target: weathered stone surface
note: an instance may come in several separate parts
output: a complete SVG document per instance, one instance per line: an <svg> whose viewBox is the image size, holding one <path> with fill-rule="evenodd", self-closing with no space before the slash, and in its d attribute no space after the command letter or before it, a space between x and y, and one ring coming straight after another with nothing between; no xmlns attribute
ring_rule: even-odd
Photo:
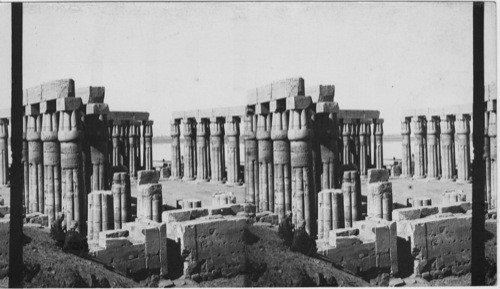
<svg viewBox="0 0 500 289"><path fill-rule="evenodd" d="M137 171L137 183L138 185L147 184L154 184L158 183L160 176L159 172L157 171L151 170L145 171L147 170Z"/></svg>
<svg viewBox="0 0 500 289"><path fill-rule="evenodd" d="M304 109L308 108L312 105L312 101L311 97L307 96L293 96L295 97L290 97L286 98L286 106L287 110L291 110Z"/></svg>
<svg viewBox="0 0 500 289"><path fill-rule="evenodd" d="M39 103L42 99L42 87L41 85L37 85L29 88L25 90L25 97L23 101L23 105L26 105L35 103Z"/></svg>
<svg viewBox="0 0 500 289"><path fill-rule="evenodd" d="M108 115L108 119L114 121L112 122L125 120L126 121L147 121L149 118L149 113L147 112L131 111L110 111Z"/></svg>
<svg viewBox="0 0 500 289"><path fill-rule="evenodd" d="M251 104L250 105L258 103L267 102L273 99L277 99L291 97L295 96L304 95L304 80L301 78L291 78L282 80L260 87L252 89L248 92L247 97L247 104Z"/></svg>
<svg viewBox="0 0 500 289"><path fill-rule="evenodd" d="M81 98L58 98L56 102L56 107L57 111L74 111L82 107L82 102Z"/></svg>
<svg viewBox="0 0 500 289"><path fill-rule="evenodd" d="M333 102L334 100L335 90L335 86L333 85L318 85L314 86L309 86L305 88L305 95L311 96L314 103L315 102Z"/></svg>
<svg viewBox="0 0 500 289"><path fill-rule="evenodd" d="M73 97L75 96L74 80L70 79L63 79L61 80L57 80L45 83L41 85L41 92L42 100L49 100L62 98Z"/></svg>
<svg viewBox="0 0 500 289"><path fill-rule="evenodd" d="M81 98L83 103L85 104L96 103L102 103L104 102L105 92L105 87L95 87L90 86L86 87L81 87L76 89L76 91L75 96Z"/></svg>
<svg viewBox="0 0 500 289"><path fill-rule="evenodd" d="M386 169L368 169L367 180L368 183L383 182L387 182L389 178L389 171Z"/></svg>
<svg viewBox="0 0 500 289"><path fill-rule="evenodd" d="M108 114L109 112L109 108L108 104L102 103L90 103L86 105L85 106L85 110L87 115L94 114Z"/></svg>

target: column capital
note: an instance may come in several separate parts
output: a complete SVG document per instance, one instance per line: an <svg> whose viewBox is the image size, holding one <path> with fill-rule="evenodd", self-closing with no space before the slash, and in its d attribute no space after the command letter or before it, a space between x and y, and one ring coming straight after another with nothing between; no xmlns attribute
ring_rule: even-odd
<svg viewBox="0 0 500 289"><path fill-rule="evenodd" d="M439 130L440 124L439 117L434 116L430 116L428 121L427 124L427 135L435 135L439 134Z"/></svg>
<svg viewBox="0 0 500 289"><path fill-rule="evenodd" d="M256 138L259 140L267 140L271 138L272 117L272 115L270 114L262 114L258 115L257 125Z"/></svg>
<svg viewBox="0 0 500 289"><path fill-rule="evenodd" d="M191 119L183 119L181 123L182 131L182 135L183 133L184 137L193 137L196 129L194 121Z"/></svg>
<svg viewBox="0 0 500 289"><path fill-rule="evenodd" d="M245 126L244 135L245 139L249 140L254 139L256 138L257 122L257 115L250 114L250 115L245 116Z"/></svg>
<svg viewBox="0 0 500 289"><path fill-rule="evenodd" d="M226 136L238 136L240 135L240 131L239 126L240 121L239 117L233 117L227 117L224 125L224 129Z"/></svg>
<svg viewBox="0 0 500 289"><path fill-rule="evenodd" d="M273 116L273 120L271 130L271 139L274 140L282 140L287 139L288 135L288 113L287 111L284 111L280 112L275 112Z"/></svg>
<svg viewBox="0 0 500 289"><path fill-rule="evenodd" d="M455 126L455 130L456 134L469 134L470 132L470 127L469 123L470 119L470 115L466 114L458 114L456 115Z"/></svg>
<svg viewBox="0 0 500 289"><path fill-rule="evenodd" d="M290 141L296 141L308 139L312 138L314 136L312 124L311 114L309 109L304 109L300 110L290 110L288 137Z"/></svg>
<svg viewBox="0 0 500 289"><path fill-rule="evenodd" d="M415 135L422 134L425 132L426 124L426 120L425 116L417 116L412 119L413 124L413 128L414 132Z"/></svg>

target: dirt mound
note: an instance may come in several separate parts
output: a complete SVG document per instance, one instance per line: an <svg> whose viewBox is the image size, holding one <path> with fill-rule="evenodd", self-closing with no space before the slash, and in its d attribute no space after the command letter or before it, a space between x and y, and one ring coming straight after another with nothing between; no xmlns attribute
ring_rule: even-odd
<svg viewBox="0 0 500 289"><path fill-rule="evenodd" d="M24 267L24 282L23 287L112 287L138 287L139 284L114 272L107 269L101 264L75 256L71 254L64 253L61 248L57 247L54 242L49 236L49 230L46 228L41 228L34 226L24 226L23 231L25 239L23 249Z"/></svg>

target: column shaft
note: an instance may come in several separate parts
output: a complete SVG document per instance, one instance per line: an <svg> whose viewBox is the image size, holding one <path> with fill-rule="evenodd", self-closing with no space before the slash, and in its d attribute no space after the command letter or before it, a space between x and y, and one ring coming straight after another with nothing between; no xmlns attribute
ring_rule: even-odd
<svg viewBox="0 0 500 289"><path fill-rule="evenodd" d="M439 161L438 163L439 157L439 146L438 148L439 140L439 119L435 119L434 117L431 117L428 122L427 129L427 149L428 169L427 178L433 179L437 179L439 176Z"/></svg>
<svg viewBox="0 0 500 289"><path fill-rule="evenodd" d="M240 133L239 126L239 119L235 117L231 118L227 118L225 125L225 131L227 152L227 156L226 160L227 164L227 184L237 184L240 178L239 174L240 158L240 154L239 137Z"/></svg>
<svg viewBox="0 0 500 289"><path fill-rule="evenodd" d="M44 194L46 199L44 212L48 215L49 225L54 221L58 213L62 211L62 203L61 170L61 159L60 144L58 140L58 131L59 117L57 112L50 113L43 114L43 124L41 134L41 139L43 143L44 182Z"/></svg>
<svg viewBox="0 0 500 289"><path fill-rule="evenodd" d="M182 162L181 160L180 139L180 122L174 119L171 123L171 135L172 139L171 146L171 179L180 179L182 176L181 166Z"/></svg>
<svg viewBox="0 0 500 289"><path fill-rule="evenodd" d="M292 211L291 202L292 197L291 180L290 146L288 138L288 112L283 111L281 112L275 112L273 116L273 120L271 132L271 138L273 141L273 152L274 174L274 187L276 191L274 206L274 212L278 213L280 222L285 217L286 213Z"/></svg>
<svg viewBox="0 0 500 289"><path fill-rule="evenodd" d="M183 135L185 139L184 150L184 171L183 180L194 180L195 176L195 160L196 156L195 153L194 138L196 130L192 120L188 119L188 120L182 122Z"/></svg>
<svg viewBox="0 0 500 289"><path fill-rule="evenodd" d="M466 115L458 115L455 122L456 140L456 160L458 167L457 176L457 180L462 181L469 181L470 171L470 129L469 120L470 116Z"/></svg>
<svg viewBox="0 0 500 289"><path fill-rule="evenodd" d="M224 176L224 166L223 157L224 143L222 140L224 131L221 119L213 118L210 124L210 140L211 144L210 148L211 162L210 164L211 168L211 182L218 183L222 183Z"/></svg>
<svg viewBox="0 0 500 289"><path fill-rule="evenodd" d="M425 178L425 147L425 117L418 117L413 119L414 130L413 128L416 141L414 147L414 160L415 164L414 173L414 178Z"/></svg>
<svg viewBox="0 0 500 289"><path fill-rule="evenodd" d="M26 138L28 142L29 169L30 199L30 212L39 212L44 213L44 202L45 200L44 195L43 150L43 146L41 140L42 119L42 115L32 115L28 117L28 122Z"/></svg>
<svg viewBox="0 0 500 289"><path fill-rule="evenodd" d="M260 203L259 207L260 211L274 211L274 177L273 154L273 144L271 138L272 114L262 115L262 114L258 116L256 137L258 141L259 175L259 185Z"/></svg>
<svg viewBox="0 0 500 289"><path fill-rule="evenodd" d="M256 138L257 124L257 115L247 115L245 118L245 165L246 201L250 203L255 204L257 212L260 212L259 201L259 168L258 159L259 161L258 152L258 142Z"/></svg>
<svg viewBox="0 0 500 289"><path fill-rule="evenodd" d="M412 171L411 166L412 162L411 141L411 128L410 124L411 118L404 118L401 123L402 146L402 177L408 177L412 176Z"/></svg>

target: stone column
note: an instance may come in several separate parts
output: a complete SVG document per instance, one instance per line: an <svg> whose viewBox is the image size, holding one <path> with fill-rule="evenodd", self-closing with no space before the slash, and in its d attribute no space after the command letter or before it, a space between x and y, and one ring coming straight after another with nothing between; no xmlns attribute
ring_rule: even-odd
<svg viewBox="0 0 500 289"><path fill-rule="evenodd" d="M345 171L343 177L342 189L343 197L344 213L345 227L347 228L352 227L353 222L360 220L361 210L361 190L360 177L358 171Z"/></svg>
<svg viewBox="0 0 500 289"><path fill-rule="evenodd" d="M137 219L145 219L154 221L161 222L162 206L162 185L158 183L159 173L153 170L147 171L139 171L138 176Z"/></svg>
<svg viewBox="0 0 500 289"><path fill-rule="evenodd" d="M313 136L313 130L309 107L303 109L294 109L290 111L288 137L290 141L291 149L292 185L292 203L293 223L297 224L302 221L306 221L306 231L312 235L315 233L313 221L314 211L316 208L312 166L312 144L311 140Z"/></svg>
<svg viewBox="0 0 500 289"><path fill-rule="evenodd" d="M90 155L92 170L87 173L91 173L91 191L106 190L109 188L109 175L108 142L107 113L109 110L107 104L95 104L103 107L103 113L95 114L87 114L85 119L86 123L86 134L90 148Z"/></svg>
<svg viewBox="0 0 500 289"><path fill-rule="evenodd" d="M428 168L427 179L438 179L439 177L439 124L440 122L438 117L430 116L427 126L427 150Z"/></svg>
<svg viewBox="0 0 500 289"><path fill-rule="evenodd" d="M8 130L9 120L5 118L0 120L0 185L7 185L9 182L9 155L8 151L9 143L9 135Z"/></svg>
<svg viewBox="0 0 500 289"><path fill-rule="evenodd" d="M412 177L411 163L412 165L411 144L411 125L410 127L411 117L406 117L402 119L401 124L402 146L402 177Z"/></svg>
<svg viewBox="0 0 500 289"><path fill-rule="evenodd" d="M314 125L314 132L320 146L321 167L320 184L320 190L332 189L339 186L337 182L340 166L338 158L338 145L337 114L333 112L328 113L316 113Z"/></svg>
<svg viewBox="0 0 500 289"><path fill-rule="evenodd" d="M373 158L371 141L372 129L372 121L370 120L369 119L366 123L366 138L368 155L367 162L367 168L372 168L374 163Z"/></svg>
<svg viewBox="0 0 500 289"><path fill-rule="evenodd" d="M379 218L391 221L392 217L392 210L393 206L392 197L392 183L388 181L389 176L389 172L385 169L371 169L368 171L367 200L367 213L368 217L375 218Z"/></svg>
<svg viewBox="0 0 500 289"><path fill-rule="evenodd" d="M194 141L196 131L195 126L190 118L186 120L182 121L182 125L183 135L185 139L184 150L184 171L183 180L188 181L194 180L195 176L195 161L196 155L195 139Z"/></svg>
<svg viewBox="0 0 500 289"><path fill-rule="evenodd" d="M92 191L88 196L88 211L87 232L87 236L88 240L99 241L99 232L113 229L113 196L111 191Z"/></svg>
<svg viewBox="0 0 500 289"><path fill-rule="evenodd" d="M224 150L223 133L224 132L223 128L222 119L213 117L211 120L210 125L210 148L211 160L210 164L211 168L211 177L210 181L216 183L223 183L224 173L223 150Z"/></svg>
<svg viewBox="0 0 500 289"><path fill-rule="evenodd" d="M344 228L343 202L343 194L341 189L327 189L329 190L324 190L318 193L318 239L329 239L329 232L334 229Z"/></svg>
<svg viewBox="0 0 500 289"><path fill-rule="evenodd" d="M112 141L112 166L113 166L117 167L122 165L120 149L121 129L119 124L115 122L114 124L113 122Z"/></svg>
<svg viewBox="0 0 500 289"><path fill-rule="evenodd" d="M360 122L359 135L360 148L359 157L359 167L360 173L362 178L365 178L370 164L370 157L369 153L370 149L369 136L369 127L372 120L364 120Z"/></svg>
<svg viewBox="0 0 500 289"><path fill-rule="evenodd" d="M129 133L128 137L129 147L129 156L128 154L129 159L128 164L129 162L129 173L132 178L138 177L137 176L137 172L140 166L140 163L136 162L138 161L137 154L138 151L137 146L137 138L139 137L139 133L140 133L137 128L135 120L129 124Z"/></svg>
<svg viewBox="0 0 500 289"><path fill-rule="evenodd" d="M28 142L29 169L30 199L30 205L29 212L37 212L44 213L44 187L43 146L41 140L42 119L42 115L29 115L27 128L26 139Z"/></svg>
<svg viewBox="0 0 500 289"><path fill-rule="evenodd" d="M170 179L178 179L182 178L181 169L181 165L182 161L181 161L180 138L180 121L176 120L171 120L171 136L172 140L171 145L171 175Z"/></svg>
<svg viewBox="0 0 500 289"><path fill-rule="evenodd" d="M122 121L122 123L120 127L121 132L120 135L121 155L121 157L122 165L128 168L129 168L129 138L128 140L129 132L129 121Z"/></svg>
<svg viewBox="0 0 500 289"><path fill-rule="evenodd" d="M246 201L256 205L256 211L259 212L260 211L259 204L259 182L258 147L258 142L256 138L257 124L257 115L247 115L245 118L245 136L244 134L245 142L245 179Z"/></svg>
<svg viewBox="0 0 500 289"><path fill-rule="evenodd" d="M273 155L273 143L271 139L272 114L259 114L258 117L256 137L258 141L259 174L259 205L260 211L274 211L274 178Z"/></svg>
<svg viewBox="0 0 500 289"><path fill-rule="evenodd" d="M27 130L28 116L23 116L23 138L22 157L21 161L23 164L24 189L24 191L23 189L24 199L25 213L29 213L31 206L30 207L31 202L30 198L29 171L29 156L28 141L26 140Z"/></svg>
<svg viewBox="0 0 500 289"><path fill-rule="evenodd" d="M454 118L453 116L443 116L441 119L441 154L442 162L441 160L442 168L442 179L446 179L450 180L454 178L455 172L455 167L454 144L454 128L453 124Z"/></svg>
<svg viewBox="0 0 500 289"><path fill-rule="evenodd" d="M58 113L53 111L43 114L41 137L43 144L44 183L45 207L44 212L48 215L49 227L55 219L58 213L62 211L62 203L61 170L61 158L60 145L58 139L58 132L59 118Z"/></svg>
<svg viewBox="0 0 500 289"><path fill-rule="evenodd" d="M350 119L344 119L343 121L342 130L343 150L343 154L342 152L343 158L343 164L346 165L351 164L351 134L352 127Z"/></svg>
<svg viewBox="0 0 500 289"><path fill-rule="evenodd" d="M285 217L286 212L290 212L292 208L291 170L290 155L290 143L288 139L288 124L289 120L287 111L276 111L273 116L273 121L271 131L271 138L273 141L273 152L274 174L274 187L276 191L274 211L277 213L280 221Z"/></svg>
<svg viewBox="0 0 500 289"><path fill-rule="evenodd" d="M136 153L135 151L136 158L135 162L136 166L136 173L137 175L137 171L143 169L141 159L141 140L140 142L141 136L141 128L142 122L140 121L136 121L134 122L135 126L135 130L136 134L135 139L135 145Z"/></svg>
<svg viewBox="0 0 500 289"><path fill-rule="evenodd" d="M425 117L421 116L413 117L413 129L416 141L414 147L414 161L415 165L413 178L425 178L425 150L424 148L425 144L424 140L425 136L425 121L426 123Z"/></svg>
<svg viewBox="0 0 500 289"><path fill-rule="evenodd" d="M470 127L469 123L470 119L470 115L458 114L455 122L456 138L456 161L458 166L457 177L457 181L469 182L470 172L469 168L470 166Z"/></svg>
<svg viewBox="0 0 500 289"><path fill-rule="evenodd" d="M114 173L113 177L113 181L112 185L111 190L113 196L114 218L114 229L122 229L123 224L130 221L131 211L131 197L130 178L128 173L124 172L120 172L118 173Z"/></svg>
<svg viewBox="0 0 500 289"><path fill-rule="evenodd" d="M490 145L490 160L491 182L491 199L490 203L492 209L496 209L497 195L497 183L498 185L497 178L497 142L497 121L496 106L495 109L489 112L489 116L488 133Z"/></svg>
<svg viewBox="0 0 500 289"><path fill-rule="evenodd" d="M359 169L360 165L360 120L358 119L354 119L352 120L351 129L352 127L351 134L351 143L353 150L352 148L351 157L351 162L357 166Z"/></svg>
<svg viewBox="0 0 500 289"><path fill-rule="evenodd" d="M153 170L153 144L152 146L153 131L152 127L154 123L152 120L148 120L143 122L143 135L145 143L144 152L145 152L144 157L144 161L145 165L144 166L145 170Z"/></svg>
<svg viewBox="0 0 500 289"><path fill-rule="evenodd" d="M384 120L382 119L376 119L374 122L374 136L375 140L374 145L374 152L376 160L375 165L376 168L383 168L384 164L383 163L384 159L383 158L383 126Z"/></svg>
<svg viewBox="0 0 500 289"><path fill-rule="evenodd" d="M204 119L202 119L197 122L196 133L196 150L197 164L197 168L196 172L197 172L196 180L199 182L204 182L208 181L208 168L209 164L207 162L207 145L206 147L207 142L206 138L208 137L207 129L207 125Z"/></svg>
<svg viewBox="0 0 500 289"><path fill-rule="evenodd" d="M231 185L239 182L240 177L239 174L240 158L239 135L240 137L239 122L239 118L235 117L227 117L225 125L225 132L227 153L226 157L227 167L227 184Z"/></svg>
<svg viewBox="0 0 500 289"><path fill-rule="evenodd" d="M62 189L64 198L64 202L63 206L66 214L66 223L70 224L73 220L78 222L79 226L78 229L81 233L85 232L82 228L86 220L86 216L85 212L87 208L85 205L87 197L85 193L84 177L82 153L82 140L83 136L82 113L79 109L79 105L73 106L75 107L58 109L60 111L59 120L59 125L58 138L60 142L61 148Z"/></svg>

